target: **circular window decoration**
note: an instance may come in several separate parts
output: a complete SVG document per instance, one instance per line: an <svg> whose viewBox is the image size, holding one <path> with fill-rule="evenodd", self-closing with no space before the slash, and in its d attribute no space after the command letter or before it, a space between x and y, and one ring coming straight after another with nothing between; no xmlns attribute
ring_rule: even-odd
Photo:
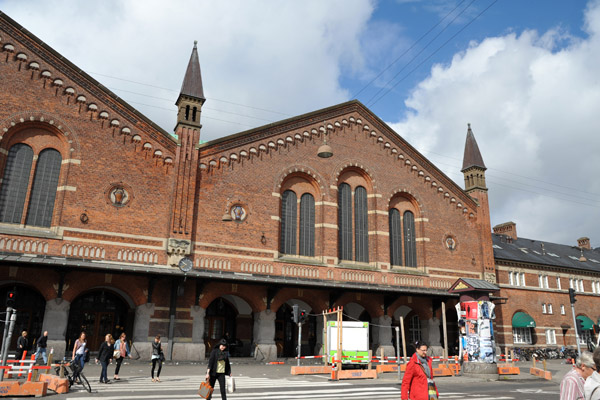
<svg viewBox="0 0 600 400"><path fill-rule="evenodd" d="M242 222L246 219L248 214L247 213L246 209L242 205L238 204L231 206L230 212L232 219L237 222Z"/></svg>
<svg viewBox="0 0 600 400"><path fill-rule="evenodd" d="M456 249L457 243L455 238L451 235L447 235L444 240L444 243L447 249L451 251L453 251Z"/></svg>
<svg viewBox="0 0 600 400"><path fill-rule="evenodd" d="M109 187L105 192L107 198L107 202L112 205L119 208L123 207L128 206L133 198L132 192L130 188L126 185L122 183L113 183Z"/></svg>

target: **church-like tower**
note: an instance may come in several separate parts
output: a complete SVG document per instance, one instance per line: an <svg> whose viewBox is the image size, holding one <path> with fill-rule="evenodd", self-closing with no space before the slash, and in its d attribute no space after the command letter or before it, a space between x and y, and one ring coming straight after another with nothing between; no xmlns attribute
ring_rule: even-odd
<svg viewBox="0 0 600 400"><path fill-rule="evenodd" d="M470 125L469 123L465 145L462 170L461 171L464 175L466 192L478 203L478 212L477 223L480 233L480 245L482 248L482 271L483 279L496 283L495 269L493 252L491 244L491 223L489 210L488 191L486 184L485 177L486 166L485 165Z"/></svg>
<svg viewBox="0 0 600 400"><path fill-rule="evenodd" d="M178 145L175 163L175 189L173 199L173 211L172 215L170 239L168 247L169 259L169 264L176 265L183 257L192 253L194 210L194 200L196 195L197 185L198 157L198 147L200 139L200 131L202 126L200 122L201 108L205 101L199 59L197 49L197 42L195 41L191 56L188 64L180 93L176 102L178 108L177 121L175 128L175 133L178 139Z"/></svg>

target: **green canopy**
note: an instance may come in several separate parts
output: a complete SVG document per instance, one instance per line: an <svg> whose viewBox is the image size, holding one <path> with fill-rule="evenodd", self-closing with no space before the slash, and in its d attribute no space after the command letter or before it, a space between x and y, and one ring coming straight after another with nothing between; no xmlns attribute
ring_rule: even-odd
<svg viewBox="0 0 600 400"><path fill-rule="evenodd" d="M583 326L582 324L584 330L589 330L593 329L593 326L594 324L592 320L586 316L580 315L581 316L577 316L577 319L582 321L583 322Z"/></svg>
<svg viewBox="0 0 600 400"><path fill-rule="evenodd" d="M519 312L515 313L512 319L512 326L515 328L535 328L536 326L534 319L528 314L524 312Z"/></svg>

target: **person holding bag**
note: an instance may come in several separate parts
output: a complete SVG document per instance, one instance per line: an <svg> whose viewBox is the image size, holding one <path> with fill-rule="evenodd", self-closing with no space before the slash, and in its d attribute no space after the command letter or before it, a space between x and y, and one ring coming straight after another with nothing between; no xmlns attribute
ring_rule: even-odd
<svg viewBox="0 0 600 400"><path fill-rule="evenodd" d="M432 358L427 356L428 345L423 342L415 342L416 351L412 356L406 368L401 387L401 400L436 400L440 397L433 379Z"/></svg>
<svg viewBox="0 0 600 400"><path fill-rule="evenodd" d="M124 358L127 357L131 358L129 347L126 338L125 332L122 332L119 338L115 341L114 346L114 350L113 357L116 361L116 366L114 374L114 380L121 380L118 376L120 369L122 363Z"/></svg>
<svg viewBox="0 0 600 400"><path fill-rule="evenodd" d="M226 385L225 381L227 376L231 377L231 369L227 350L227 342L225 339L221 339L218 347L214 348L210 354L206 376L206 378L209 382L210 386L214 388L215 382L218 381L220 386L221 399L226 400ZM212 394L206 399L209 400L212 398Z"/></svg>
<svg viewBox="0 0 600 400"><path fill-rule="evenodd" d="M113 352L112 335L108 333L105 337L105 341L101 345L99 349L98 355L95 361L97 365L99 361L101 365L101 372L100 376L99 383L103 383L107 384L110 383L107 378L107 367L111 360L113 356Z"/></svg>

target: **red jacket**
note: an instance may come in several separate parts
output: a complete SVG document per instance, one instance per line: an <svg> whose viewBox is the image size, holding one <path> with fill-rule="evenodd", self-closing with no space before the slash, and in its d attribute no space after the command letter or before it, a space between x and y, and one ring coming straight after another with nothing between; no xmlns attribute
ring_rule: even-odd
<svg viewBox="0 0 600 400"><path fill-rule="evenodd" d="M427 380L427 377L419 360L415 352L407 365L406 370L402 379L401 392L401 400L429 400ZM427 356L427 363L431 372L431 376L433 377L432 359Z"/></svg>

